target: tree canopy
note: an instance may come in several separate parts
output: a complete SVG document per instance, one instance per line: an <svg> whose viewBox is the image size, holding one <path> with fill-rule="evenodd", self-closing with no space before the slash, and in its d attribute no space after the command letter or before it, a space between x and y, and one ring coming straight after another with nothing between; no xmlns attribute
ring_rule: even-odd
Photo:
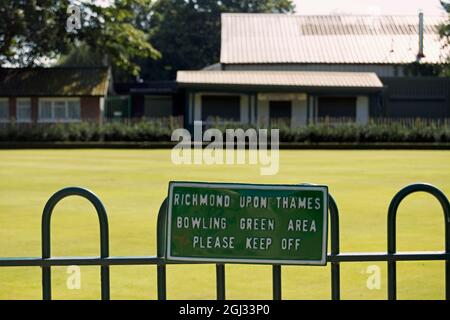
<svg viewBox="0 0 450 320"><path fill-rule="evenodd" d="M294 11L294 4L289 0L223 0L219 1L209 0L159 0L153 5L150 23L151 32L150 40L157 50L161 52L163 58L156 60L146 60L141 62L142 68L142 77L147 80L168 79L173 79L179 69L199 69L219 61L220 49L221 13L228 12L263 13L290 13Z"/></svg>
<svg viewBox="0 0 450 320"><path fill-rule="evenodd" d="M446 1L441 0L441 3L444 8L449 14L449 18L448 18L446 23L441 26L440 30L440 34L443 39L444 39L445 45L444 45L446 49L449 49L450 45L450 1L446 0ZM448 61L447 65L442 66L440 73L444 76L450 76L450 57L448 57Z"/></svg>
<svg viewBox="0 0 450 320"><path fill-rule="evenodd" d="M66 29L67 21L71 14L67 12L69 1L65 0L0 0L0 65L9 64L21 66L31 66L38 65L46 59L56 59L61 55L77 52L82 55L88 52L97 59L101 57L103 63L135 75L139 73L139 65L134 62L138 58L159 58L159 52L153 48L148 39L148 33L139 22L138 18L149 14L150 6L150 0L114 0L110 6L97 6L94 1L79 1L74 4L80 8L81 18L81 28L69 33Z"/></svg>

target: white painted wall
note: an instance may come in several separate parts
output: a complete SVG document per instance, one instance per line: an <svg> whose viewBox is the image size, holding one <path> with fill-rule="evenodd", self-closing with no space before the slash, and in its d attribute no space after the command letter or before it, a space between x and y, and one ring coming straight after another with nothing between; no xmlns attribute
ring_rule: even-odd
<svg viewBox="0 0 450 320"><path fill-rule="evenodd" d="M105 114L104 115L105 111L105 99L104 97L100 97L99 101L100 109L100 122L102 122L104 118Z"/></svg>
<svg viewBox="0 0 450 320"><path fill-rule="evenodd" d="M318 100L318 96L310 96L309 103L307 104L308 112L308 119L307 123L308 123L312 124L317 122L318 118L318 107L319 102Z"/></svg>
<svg viewBox="0 0 450 320"><path fill-rule="evenodd" d="M356 123L361 124L367 124L369 120L369 97L367 96L358 96L356 100Z"/></svg>
<svg viewBox="0 0 450 320"><path fill-rule="evenodd" d="M296 128L307 125L307 100L294 100L292 103L292 117L291 126L292 128Z"/></svg>

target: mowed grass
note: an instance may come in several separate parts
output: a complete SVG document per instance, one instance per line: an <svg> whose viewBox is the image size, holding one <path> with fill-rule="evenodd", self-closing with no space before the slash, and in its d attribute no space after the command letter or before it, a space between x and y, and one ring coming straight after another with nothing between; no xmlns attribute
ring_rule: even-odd
<svg viewBox="0 0 450 320"><path fill-rule="evenodd" d="M175 180L212 181L295 184L305 182L326 184L337 201L340 211L341 250L345 252L372 251L385 251L387 240L387 208L394 194L405 185L415 182L430 182L450 196L450 151L280 151L280 172L274 176L260 176L258 166L175 166L170 160L170 150L21 150L17 151L0 151L0 257L37 256L41 255L40 224L42 210L48 198L59 189L68 186L81 186L91 189L102 199L108 211L110 230L110 251L113 256L155 255L157 211L167 192L168 181ZM99 256L98 221L93 209L82 199L70 197L57 206L52 219L52 255L57 256ZM437 202L429 195L417 194L407 199L401 206L398 218L398 250L444 250L444 232L443 215ZM398 264L398 298L403 299L444 299L444 262L404 262ZM385 263L346 263L341 266L341 295L343 299L385 299L387 295L387 271ZM168 299L215 299L215 268L210 265L179 265L168 267ZM283 267L283 299L330 299L330 267ZM227 283L227 299L271 299L271 266L228 265L226 269ZM156 299L156 268L152 266L111 267L111 298L116 299ZM0 268L0 299L41 299L41 268L26 268ZM66 267L55 267L53 273L53 298L58 299L95 299L100 297L99 267L81 267L81 290L69 290L66 285L68 275ZM367 267L376 264L381 270L381 289L369 290L366 284L368 278Z"/></svg>

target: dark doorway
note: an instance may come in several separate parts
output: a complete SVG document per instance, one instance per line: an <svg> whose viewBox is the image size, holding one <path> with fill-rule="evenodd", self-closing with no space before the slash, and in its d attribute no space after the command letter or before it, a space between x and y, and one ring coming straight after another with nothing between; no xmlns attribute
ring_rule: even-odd
<svg viewBox="0 0 450 320"><path fill-rule="evenodd" d="M240 122L240 96L202 96L202 121L227 121Z"/></svg>
<svg viewBox="0 0 450 320"><path fill-rule="evenodd" d="M144 116L147 118L159 118L170 117L173 113L172 109L173 107L172 96L145 96L144 105Z"/></svg>
<svg viewBox="0 0 450 320"><path fill-rule="evenodd" d="M276 126L285 125L289 127L291 126L292 109L292 105L291 101L270 101L269 106L270 125L272 126Z"/></svg>
<svg viewBox="0 0 450 320"><path fill-rule="evenodd" d="M356 120L356 97L319 97L318 102L318 118L345 118L351 120Z"/></svg>

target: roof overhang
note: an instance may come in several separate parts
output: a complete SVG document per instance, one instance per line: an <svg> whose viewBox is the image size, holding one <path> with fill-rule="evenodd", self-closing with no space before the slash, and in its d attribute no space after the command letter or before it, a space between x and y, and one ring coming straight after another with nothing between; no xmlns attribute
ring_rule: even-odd
<svg viewBox="0 0 450 320"><path fill-rule="evenodd" d="M352 92L356 93L363 92L368 93L382 91L383 84L375 73L336 72L283 71L180 71L176 74L178 87L196 89L246 91L271 91L290 92L294 91L311 92Z"/></svg>

